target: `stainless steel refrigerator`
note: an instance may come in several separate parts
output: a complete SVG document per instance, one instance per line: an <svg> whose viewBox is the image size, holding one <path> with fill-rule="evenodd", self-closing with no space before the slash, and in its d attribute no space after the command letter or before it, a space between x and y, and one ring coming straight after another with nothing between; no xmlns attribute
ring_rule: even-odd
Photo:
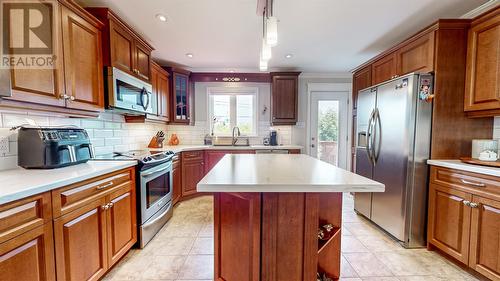
<svg viewBox="0 0 500 281"><path fill-rule="evenodd" d="M358 97L357 122L356 173L385 184L385 193L355 193L354 198L354 209L376 224L402 243L406 247L418 247L425 246L427 187L427 180L428 170L426 162L430 154L432 107L432 76L428 74L410 74L377 85L359 92Z"/></svg>

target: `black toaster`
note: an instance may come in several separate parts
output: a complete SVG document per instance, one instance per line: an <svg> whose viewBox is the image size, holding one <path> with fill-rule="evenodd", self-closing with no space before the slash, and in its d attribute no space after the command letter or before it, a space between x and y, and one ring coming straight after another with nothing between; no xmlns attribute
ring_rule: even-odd
<svg viewBox="0 0 500 281"><path fill-rule="evenodd" d="M75 127L21 127L19 131L18 140L18 165L25 168L34 169L49 169L63 167L87 162L90 159L94 158L94 151L87 132L83 129Z"/></svg>

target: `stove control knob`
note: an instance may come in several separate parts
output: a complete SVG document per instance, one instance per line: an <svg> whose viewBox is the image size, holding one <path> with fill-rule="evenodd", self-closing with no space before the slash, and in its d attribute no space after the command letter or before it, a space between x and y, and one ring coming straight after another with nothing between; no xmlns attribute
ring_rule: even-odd
<svg viewBox="0 0 500 281"><path fill-rule="evenodd" d="M145 158L148 160L146 161L150 161L154 160L150 157Z"/></svg>

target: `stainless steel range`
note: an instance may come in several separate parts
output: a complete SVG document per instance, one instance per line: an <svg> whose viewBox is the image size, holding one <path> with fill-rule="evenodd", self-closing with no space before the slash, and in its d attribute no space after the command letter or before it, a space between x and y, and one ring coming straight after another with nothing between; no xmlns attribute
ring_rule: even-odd
<svg viewBox="0 0 500 281"><path fill-rule="evenodd" d="M172 203L173 178L172 175L172 159L175 155L172 151L158 152L146 150L136 150L123 153L115 153L111 155L104 155L96 157L97 160L127 160L134 159L138 161L137 176L137 198L139 246L143 248L155 235L171 217L173 212Z"/></svg>

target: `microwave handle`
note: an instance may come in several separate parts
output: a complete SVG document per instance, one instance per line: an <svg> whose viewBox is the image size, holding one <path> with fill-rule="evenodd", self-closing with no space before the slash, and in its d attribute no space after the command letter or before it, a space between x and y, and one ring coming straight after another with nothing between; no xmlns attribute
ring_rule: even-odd
<svg viewBox="0 0 500 281"><path fill-rule="evenodd" d="M149 106L150 100L150 93L148 92L146 88L143 88L141 92L141 102L144 109L145 110L147 110ZM144 96L146 96L146 103L144 100Z"/></svg>

